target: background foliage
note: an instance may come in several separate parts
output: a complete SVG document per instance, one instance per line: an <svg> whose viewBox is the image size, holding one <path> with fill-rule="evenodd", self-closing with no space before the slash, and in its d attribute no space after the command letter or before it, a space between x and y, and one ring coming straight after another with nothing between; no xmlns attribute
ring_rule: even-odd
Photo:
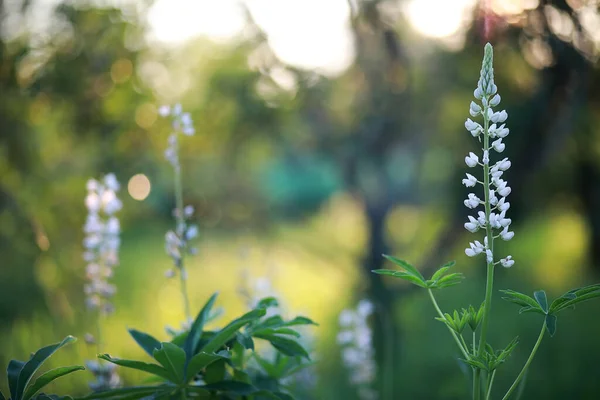
<svg viewBox="0 0 600 400"><path fill-rule="evenodd" d="M349 2L355 56L351 66L337 75L324 75L282 63L270 49L268 38L249 12L247 34L226 43L197 38L173 47L148 41L147 3L119 7L87 1L57 3L47 32L37 32L26 24L36 1L0 1L0 365L69 334L83 337L90 325L83 298L84 265L81 255L85 181L112 170L125 185L133 174L144 173L152 182L150 197L139 203L124 192L122 260L115 277L119 292L115 300L117 311L105 336L111 353L127 359L139 356L125 328L141 328L164 340L164 324L177 325L182 319L176 283L163 278L169 262L162 246L173 205L169 166L162 158L169 127L156 116L158 103L181 101L196 121L197 136L187 139L183 151L187 203L197 207L201 229L200 253L189 264L192 304L197 310L212 291L220 290L227 318L239 314L245 306L236 291L244 282L242 271L268 276L289 307L318 321L319 384L311 399L354 398L335 343L338 311L367 295L378 307L373 323L381 378L394 375L393 392L409 399L462 399L468 384L458 386L452 373L455 354L425 295L404 285L367 272L385 265L381 253L400 255L428 273L448 259L457 259L456 271L466 273L467 282L440 295L446 310L482 300L484 269L462 253L468 238L461 226L466 215L462 202L463 157L473 146L462 126L478 74L483 44L488 40L495 44L495 78L510 116L507 153L514 165L507 175L512 187L511 210L517 239L505 245L517 262L513 269L498 271L498 288L510 287L527 294L544 287L552 298L571 287L598 279L600 268L600 75L597 64L600 28L597 1L511 1L512 13L504 13L490 0L474 7L462 32L445 41L426 38L412 30L405 15L397 11L400 0ZM565 316L556 336L544 343L529 374L525 398L595 399L600 391L596 358L600 351L598 305L592 302ZM509 363L520 367L536 337L539 321L517 315L512 305L495 302L490 341L506 344L517 334L522 340ZM58 353L51 363L70 365L94 354L81 340ZM88 389L79 373L59 381L55 392L82 394ZM393 344L394 364L384 363L383 344ZM138 382L140 376L123 371L126 382ZM511 377L498 376L497 387L509 385Z"/></svg>

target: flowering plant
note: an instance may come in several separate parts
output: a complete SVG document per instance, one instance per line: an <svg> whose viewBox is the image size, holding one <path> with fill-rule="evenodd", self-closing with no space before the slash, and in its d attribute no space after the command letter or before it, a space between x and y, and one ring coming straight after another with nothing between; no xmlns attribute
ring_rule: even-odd
<svg viewBox="0 0 600 400"><path fill-rule="evenodd" d="M499 265L506 268L512 267L515 262L510 254L500 258L494 248L494 240L510 241L515 233L509 230L512 220L506 216L511 204L506 200L512 190L502 176L512 166L509 158L503 158L493 163L494 155L502 153L506 146L503 140L509 135L509 130L505 125L508 115L506 111L493 111L501 102L494 79L492 46L488 43L485 48L480 77L473 95L477 101L471 101L469 112L471 117L483 120L483 125L468 118L465 123L465 127L481 146L481 153L470 152L464 159L468 168L480 168L480 178L468 173L461 183L468 188L475 188L478 193L469 193L464 203L466 207L477 212L477 216L469 216L464 226L471 233L483 232L483 239L470 242L464 253L470 257L484 256L487 268L485 299L479 308L471 307L445 314L439 306L434 295L434 291L459 284L464 278L463 273L448 273L455 262L448 263L435 272L430 279L425 279L418 270L407 262L390 256L384 256L403 270L380 269L373 272L406 280L427 290L438 316L436 319L445 324L463 357L462 361L472 368L472 396L475 400L492 398L492 389L497 370L518 344L517 337L503 349L496 350L488 343L487 338L491 310L495 267ZM556 333L557 313L584 301L600 296L600 283L571 290L552 302L548 301L544 290L536 291L532 297L512 290L502 290L503 299L521 306L519 313L536 313L544 316L540 334L525 364L501 399L508 400L522 381L547 331L551 337ZM463 335L468 326L472 334L472 343L468 344Z"/></svg>

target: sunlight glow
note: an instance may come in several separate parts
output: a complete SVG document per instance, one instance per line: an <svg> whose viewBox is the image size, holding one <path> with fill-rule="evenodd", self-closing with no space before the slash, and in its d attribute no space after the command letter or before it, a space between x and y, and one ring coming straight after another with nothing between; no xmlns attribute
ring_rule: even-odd
<svg viewBox="0 0 600 400"><path fill-rule="evenodd" d="M476 4L476 0L410 0L407 5L405 11L409 21L416 31L426 36L437 38L444 38L458 33L469 19L473 9Z"/></svg>

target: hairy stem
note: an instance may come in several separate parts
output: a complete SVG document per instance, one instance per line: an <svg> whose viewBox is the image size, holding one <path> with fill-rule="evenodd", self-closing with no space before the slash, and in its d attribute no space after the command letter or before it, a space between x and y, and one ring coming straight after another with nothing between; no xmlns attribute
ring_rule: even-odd
<svg viewBox="0 0 600 400"><path fill-rule="evenodd" d="M545 333L546 327L545 329L545 322L542 326L540 333L536 342L530 354L530 355L521 371L505 395L502 400L507 400L514 391L516 389L526 373L543 339Z"/></svg>
<svg viewBox="0 0 600 400"><path fill-rule="evenodd" d="M451 328L447 326L447 327L449 331L452 335L459 348L465 359L468 359L468 354L467 350L463 345L460 340L457 334ZM441 318L445 318L435 298L431 289L427 289L433 304L438 314Z"/></svg>

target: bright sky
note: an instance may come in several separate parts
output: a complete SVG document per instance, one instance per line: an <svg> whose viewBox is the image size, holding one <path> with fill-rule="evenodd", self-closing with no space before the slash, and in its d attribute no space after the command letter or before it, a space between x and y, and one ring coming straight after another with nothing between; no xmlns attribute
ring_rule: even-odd
<svg viewBox="0 0 600 400"><path fill-rule="evenodd" d="M157 0L150 12L149 21L155 38L161 41L174 43L181 42L198 35L207 35L216 39L224 39L231 38L240 33L244 26L244 16L240 3L246 4L255 20L267 34L270 45L275 53L282 61L299 67L334 74L342 71L353 61L354 53L351 33L349 29L349 11L348 0ZM461 29L476 0L411 0L406 3L404 10L410 23L418 32L430 37L441 38L453 35Z"/></svg>

